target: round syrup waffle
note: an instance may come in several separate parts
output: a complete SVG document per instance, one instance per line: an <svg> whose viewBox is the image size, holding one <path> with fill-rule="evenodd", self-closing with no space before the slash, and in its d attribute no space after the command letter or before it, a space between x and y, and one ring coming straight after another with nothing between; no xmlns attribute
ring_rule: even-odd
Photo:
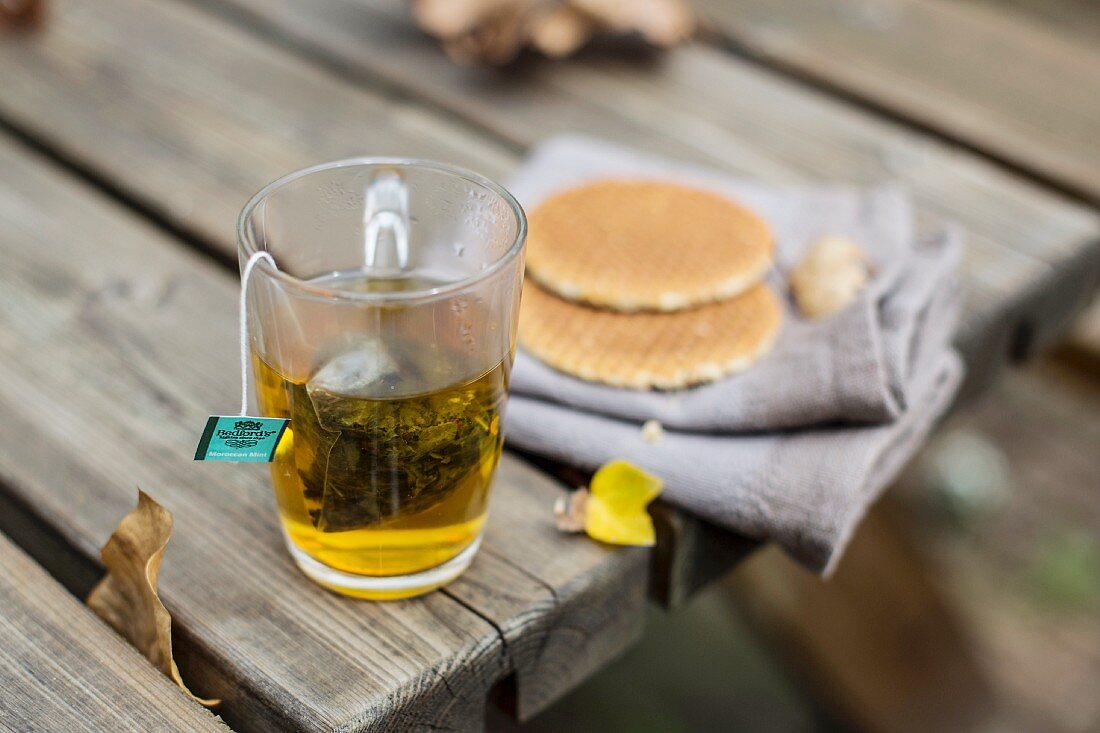
<svg viewBox="0 0 1100 733"><path fill-rule="evenodd" d="M519 340L524 349L553 368L583 379L621 387L674 389L715 380L746 368L770 350L782 322L782 305L768 284L757 284L742 294L729 299L674 313L643 312L627 313L595 308L562 299L528 279L525 284L520 315Z"/></svg>
<svg viewBox="0 0 1100 733"><path fill-rule="evenodd" d="M772 262L773 236L766 223L757 215L716 193L672 183L653 181L606 180L565 190L547 199L530 213L526 260L529 276L562 297L622 311L654 310L673 311L734 296L761 282Z"/></svg>

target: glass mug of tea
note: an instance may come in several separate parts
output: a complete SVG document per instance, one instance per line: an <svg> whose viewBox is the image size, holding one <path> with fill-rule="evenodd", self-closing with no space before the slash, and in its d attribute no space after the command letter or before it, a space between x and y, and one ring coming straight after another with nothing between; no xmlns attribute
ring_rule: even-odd
<svg viewBox="0 0 1100 733"><path fill-rule="evenodd" d="M503 447L502 419L512 361L523 272L526 220L520 205L504 188L474 173L429 161L365 158L328 163L293 173L267 186L246 205L238 224L241 267L259 251L273 256L257 260L248 283L248 319L253 371L260 415L291 418L270 467L276 499L289 552L306 576L335 591L356 597L388 599L418 595L454 579L469 565L480 543L492 480Z"/></svg>

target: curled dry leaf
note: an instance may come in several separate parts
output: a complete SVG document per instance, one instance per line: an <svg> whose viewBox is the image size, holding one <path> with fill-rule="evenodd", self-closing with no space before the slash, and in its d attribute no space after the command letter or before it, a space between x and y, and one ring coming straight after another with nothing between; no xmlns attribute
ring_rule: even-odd
<svg viewBox="0 0 1100 733"><path fill-rule="evenodd" d="M569 4L589 15L598 26L612 32L621 34L637 32L651 44L661 47L669 47L688 39L694 28L694 16L688 3L684 0L570 0Z"/></svg>
<svg viewBox="0 0 1100 733"><path fill-rule="evenodd" d="M603 465L593 476L588 489L579 489L568 497L559 498L555 506L555 518L559 529L566 532L584 531L592 538L606 543L623 545L650 546L655 545L655 529L646 507L662 490L662 481L626 461L616 460Z"/></svg>
<svg viewBox="0 0 1100 733"><path fill-rule="evenodd" d="M556 526L561 532L576 533L583 532L585 527L585 520L587 513L587 502L589 494L587 488L581 487L566 496L559 497L555 502L554 511Z"/></svg>
<svg viewBox="0 0 1100 733"><path fill-rule="evenodd" d="M466 33L486 23L507 7L517 5L511 0L462 0L457 2L453 0L417 0L412 3L412 10L417 23L430 32L443 38L453 38Z"/></svg>
<svg viewBox="0 0 1100 733"><path fill-rule="evenodd" d="M511 61L524 47L531 46L553 59L563 57L576 51L595 34L602 33L622 35L636 33L650 43L660 47L672 46L688 38L694 29L694 16L687 0L411 0L412 14L420 27L440 40L449 56L462 63L479 62L499 65Z"/></svg>
<svg viewBox="0 0 1100 733"><path fill-rule="evenodd" d="M589 39L594 30L594 25L590 17L568 5L560 5L552 10L532 28L531 42L536 49L550 58L563 58L575 52Z"/></svg>
<svg viewBox="0 0 1100 733"><path fill-rule="evenodd" d="M136 647L159 669L177 683L182 690L203 705L214 706L220 701L195 697L183 683L172 655L171 618L156 592L161 562L174 523L170 512L139 489L138 506L124 517L100 552L108 573L87 597L87 605L101 618Z"/></svg>
<svg viewBox="0 0 1100 733"><path fill-rule="evenodd" d="M865 255L858 245L849 238L837 235L829 235L821 238L811 247L802 260L790 273L790 286L798 308L803 315L810 318L819 318L840 310L852 302L868 283L871 275L869 263Z"/></svg>
<svg viewBox="0 0 1100 733"><path fill-rule="evenodd" d="M535 18L542 13L540 0L412 0L411 7L414 19L421 28L439 39L448 55L460 63L479 61L490 64L504 64L511 60L520 49L522 39L527 38Z"/></svg>

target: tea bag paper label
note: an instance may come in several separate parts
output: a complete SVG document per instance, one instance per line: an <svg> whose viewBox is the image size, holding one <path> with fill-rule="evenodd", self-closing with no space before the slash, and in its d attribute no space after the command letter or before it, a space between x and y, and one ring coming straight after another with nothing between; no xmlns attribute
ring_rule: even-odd
<svg viewBox="0 0 1100 733"><path fill-rule="evenodd" d="M196 449L195 461L271 462L290 421L285 418L238 416L210 416Z"/></svg>

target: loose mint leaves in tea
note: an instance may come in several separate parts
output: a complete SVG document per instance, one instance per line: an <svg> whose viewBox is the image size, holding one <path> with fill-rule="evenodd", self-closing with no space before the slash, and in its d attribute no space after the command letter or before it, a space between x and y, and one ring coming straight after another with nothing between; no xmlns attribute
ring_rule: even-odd
<svg viewBox="0 0 1100 733"><path fill-rule="evenodd" d="M436 391L399 397L377 397L379 393L408 394L408 387L425 381L405 363L400 366L381 348L368 347L334 359L319 370L307 384L289 384L290 409L294 433L295 459L312 524L323 533L365 528L398 516L407 516L431 508L469 481L486 481L499 453L499 421L505 386L501 365L473 381Z"/></svg>

